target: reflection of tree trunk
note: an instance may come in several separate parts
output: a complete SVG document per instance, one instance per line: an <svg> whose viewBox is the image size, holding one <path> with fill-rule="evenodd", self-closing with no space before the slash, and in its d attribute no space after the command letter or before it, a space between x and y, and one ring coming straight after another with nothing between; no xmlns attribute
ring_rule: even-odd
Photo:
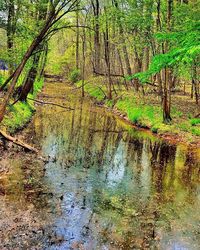
<svg viewBox="0 0 200 250"><path fill-rule="evenodd" d="M104 153L107 149L107 147L109 140L109 132L108 132L112 123L111 124L111 119L110 117L106 117L105 115L105 118L103 128L105 132L102 139L102 143L100 151L98 154L98 162L99 166L101 166L104 158Z"/></svg>

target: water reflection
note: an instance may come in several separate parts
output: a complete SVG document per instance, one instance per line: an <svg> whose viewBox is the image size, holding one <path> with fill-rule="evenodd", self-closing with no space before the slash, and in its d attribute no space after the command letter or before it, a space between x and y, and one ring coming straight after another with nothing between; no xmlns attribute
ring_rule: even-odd
<svg viewBox="0 0 200 250"><path fill-rule="evenodd" d="M55 221L55 231L65 239L59 248L92 249L142 249L150 247L168 249L194 249L200 242L198 235L199 231L199 215L198 211L199 201L199 167L196 155L188 152L183 148L168 144L157 139L148 137L145 133L132 130L125 125L121 125L114 117L101 111L91 110L89 102L81 102L77 99L74 112L61 114L55 112L51 116L51 110L41 110L42 117L41 125L44 129L39 129L42 140L43 150L52 160L47 166L46 181L56 195L64 197L59 203L59 211ZM189 232L189 222L192 226L193 233Z"/></svg>
<svg viewBox="0 0 200 250"><path fill-rule="evenodd" d="M53 240L43 240L46 249L198 249L200 242L200 216L199 212L200 200L199 169L199 161L197 152L192 152L188 149L181 146L170 145L143 132L133 129L119 121L114 117L108 114L102 109L95 109L89 101L80 100L78 96L69 92L66 86L69 104L75 108L72 112L64 112L54 107L39 108L31 129L35 142L40 143L44 154L50 159L45 167L46 171L44 177L40 178L44 186L48 188L48 193L52 193L53 197L48 197L46 204L50 207L53 224L49 225L54 236ZM50 92L56 86L50 85L45 91ZM57 90L53 93L63 95L63 91Z"/></svg>

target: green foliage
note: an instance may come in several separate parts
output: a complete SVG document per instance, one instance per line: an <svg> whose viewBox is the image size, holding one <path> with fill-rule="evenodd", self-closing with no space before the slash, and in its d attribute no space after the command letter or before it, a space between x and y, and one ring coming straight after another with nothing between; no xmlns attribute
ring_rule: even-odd
<svg viewBox="0 0 200 250"><path fill-rule="evenodd" d="M162 54L158 54L154 56L148 70L145 72L138 73L128 77L130 79L137 78L143 83L148 83L150 76L154 75L158 73L166 67L171 68L182 68L184 64L184 72L187 68L191 75L191 68L195 63L197 66L200 65L199 57L200 55L200 21L195 21L197 22L192 22L186 23L183 30L170 33L161 33L157 34L158 41L163 42L168 41L172 41L173 46L172 46L168 53Z"/></svg>
<svg viewBox="0 0 200 250"><path fill-rule="evenodd" d="M3 76L0 75L0 87L3 83Z"/></svg>
<svg viewBox="0 0 200 250"><path fill-rule="evenodd" d="M190 124L193 126L196 126L200 124L200 118L194 118L190 120Z"/></svg>
<svg viewBox="0 0 200 250"><path fill-rule="evenodd" d="M102 101L106 98L105 97L101 89L97 86L93 84L89 83L83 83L85 84L84 88L85 92L87 92L90 96L95 98L96 99L101 102ZM80 81L76 83L77 88L78 87L81 87L82 85L82 81Z"/></svg>
<svg viewBox="0 0 200 250"><path fill-rule="evenodd" d="M81 73L79 69L74 69L70 72L69 77L70 82L75 83L79 81L81 76Z"/></svg>
<svg viewBox="0 0 200 250"><path fill-rule="evenodd" d="M8 130L10 133L14 133L17 130L23 128L26 123L30 121L31 118L34 111L34 108L32 104L30 103L18 102L16 105L12 106L9 107L9 111L8 115L6 115L3 121L3 126L5 126Z"/></svg>
<svg viewBox="0 0 200 250"><path fill-rule="evenodd" d="M200 128L192 128L191 130L193 135L198 136L200 136Z"/></svg>
<svg viewBox="0 0 200 250"><path fill-rule="evenodd" d="M34 88L33 97L34 99L38 93L42 90L44 83L44 78L40 78L42 79L37 79L34 84ZM31 95L30 93L29 95Z"/></svg>
<svg viewBox="0 0 200 250"><path fill-rule="evenodd" d="M34 106L33 101L30 101L26 102L18 102L13 106L9 106L8 110L8 114L5 116L3 121L1 125L7 128L10 133L14 133L17 130L22 128L30 121L35 110ZM38 93L39 92L40 92L42 88L44 83L44 79L39 79L41 80L36 80L36 82L34 84L34 93L28 95L32 98L35 98Z"/></svg>

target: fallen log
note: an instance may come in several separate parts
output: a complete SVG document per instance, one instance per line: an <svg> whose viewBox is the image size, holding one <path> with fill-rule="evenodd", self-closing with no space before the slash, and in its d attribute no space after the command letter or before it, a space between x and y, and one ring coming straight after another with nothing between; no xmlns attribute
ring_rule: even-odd
<svg viewBox="0 0 200 250"><path fill-rule="evenodd" d="M12 142L17 145L20 146L25 149L38 154L40 152L37 149L25 143L17 138L13 137L9 135L5 132L1 130L0 131L0 136L1 136L5 139Z"/></svg>
<svg viewBox="0 0 200 250"><path fill-rule="evenodd" d="M75 110L73 108L64 106L56 103L50 102L46 102L34 99L30 98L26 98L40 104L47 105L51 105L63 108L69 110Z"/></svg>

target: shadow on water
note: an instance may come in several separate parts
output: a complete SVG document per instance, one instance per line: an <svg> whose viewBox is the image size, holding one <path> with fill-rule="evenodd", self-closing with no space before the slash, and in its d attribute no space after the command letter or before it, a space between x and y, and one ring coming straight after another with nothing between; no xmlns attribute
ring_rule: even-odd
<svg viewBox="0 0 200 250"><path fill-rule="evenodd" d="M52 94L52 88L59 96L67 93L68 103L74 106L74 111L66 112L59 108L45 107L39 107L33 122L26 133L33 136L35 142L41 145L43 153L49 158L49 162L45 165L46 172L35 177L40 186L32 189L46 189L38 193L29 200L25 194L25 201L21 204L34 204L33 216L36 221L40 220L42 233L37 239L38 248L45 249L199 249L200 241L200 212L199 157L198 152L192 151L181 145L171 145L144 132L131 128L103 110L95 108L89 100L83 101L67 87L62 86L62 90L58 90L55 85L50 84L46 86L45 93ZM28 237L26 239L26 244L31 247L37 244ZM23 172L21 167L24 163L22 161L17 163L19 171ZM35 160L30 165L35 168ZM22 182L24 175L18 182Z"/></svg>

